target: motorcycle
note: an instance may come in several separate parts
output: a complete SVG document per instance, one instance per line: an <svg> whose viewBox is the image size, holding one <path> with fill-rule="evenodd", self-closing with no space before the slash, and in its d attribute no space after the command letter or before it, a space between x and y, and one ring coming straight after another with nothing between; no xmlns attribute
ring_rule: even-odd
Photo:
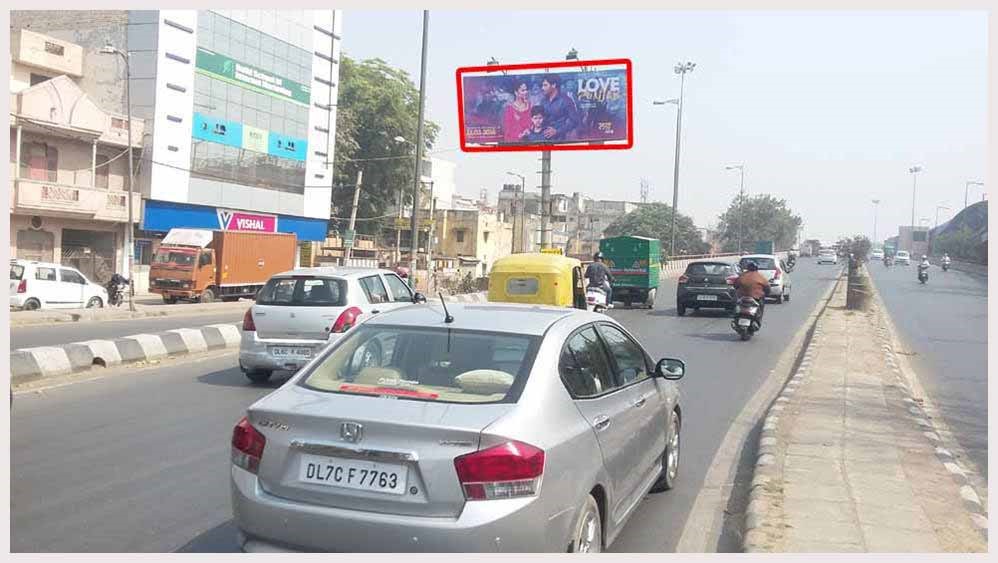
<svg viewBox="0 0 998 563"><path fill-rule="evenodd" d="M883 260L884 265L885 267L889 267L892 265L892 261L890 257L886 256L885 256Z"/></svg>
<svg viewBox="0 0 998 563"><path fill-rule="evenodd" d="M606 291L604 289L596 286L589 286L586 291L586 296L587 310L598 313L603 313L608 308Z"/></svg>
<svg viewBox="0 0 998 563"><path fill-rule="evenodd" d="M925 284L928 280L928 266L921 263L918 267L918 279L920 283Z"/></svg>
<svg viewBox="0 0 998 563"><path fill-rule="evenodd" d="M743 297L738 300L736 307L736 313L732 323L732 327L739 335L742 341L746 341L750 339L754 333L758 331L761 326L757 317L761 304L751 297Z"/></svg>
<svg viewBox="0 0 998 563"><path fill-rule="evenodd" d="M948 271L950 263L946 261L943 261L942 264L942 269L944 272Z"/></svg>
<svg viewBox="0 0 998 563"><path fill-rule="evenodd" d="M129 281L125 278L117 274L115 274L107 284L106 288L108 295L108 305L111 306L119 307L123 304L126 291L129 286Z"/></svg>

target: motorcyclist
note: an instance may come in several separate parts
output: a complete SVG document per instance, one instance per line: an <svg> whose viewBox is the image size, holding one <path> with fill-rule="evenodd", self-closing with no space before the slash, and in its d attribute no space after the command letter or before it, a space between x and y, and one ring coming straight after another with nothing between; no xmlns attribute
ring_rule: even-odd
<svg viewBox="0 0 998 563"><path fill-rule="evenodd" d="M603 256L602 252L596 252L593 257L593 261L587 268L584 276L588 281L588 285L601 288L606 292L607 308L612 308L612 285L613 278L609 270L603 262Z"/></svg>
<svg viewBox="0 0 998 563"><path fill-rule="evenodd" d="M769 295L770 291L769 279L758 271L758 265L753 261L748 261L745 266L745 269L734 282L737 298L750 297L759 303L759 307L756 319L760 326L763 318L765 297Z"/></svg>
<svg viewBox="0 0 998 563"><path fill-rule="evenodd" d="M120 274L114 273L111 277L106 287L108 294L110 304L117 304L123 301L122 289L129 287L129 280Z"/></svg>
<svg viewBox="0 0 998 563"><path fill-rule="evenodd" d="M948 254L949 253L945 253L942 259L942 264L944 268L948 268L951 264L951 260Z"/></svg>
<svg viewBox="0 0 998 563"><path fill-rule="evenodd" d="M917 271L920 276L923 271L927 271L930 266L930 264L926 255L922 255L921 260L918 266Z"/></svg>

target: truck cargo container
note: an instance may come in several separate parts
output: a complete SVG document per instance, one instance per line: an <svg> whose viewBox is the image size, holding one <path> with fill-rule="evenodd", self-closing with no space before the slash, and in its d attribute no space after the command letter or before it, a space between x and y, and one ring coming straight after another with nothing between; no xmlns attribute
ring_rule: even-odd
<svg viewBox="0 0 998 563"><path fill-rule="evenodd" d="M166 303L174 303L180 300L210 302L220 299L225 301L254 296L272 275L294 268L298 240L294 234L192 229L172 229L164 239L154 257L150 270L150 292L161 295Z"/></svg>
<svg viewBox="0 0 998 563"><path fill-rule="evenodd" d="M653 308L661 271L661 244L659 240L645 237L629 236L621 236L603 239L599 243L604 260L614 279L612 295L615 302L623 302L629 307L634 303L641 303L649 309Z"/></svg>

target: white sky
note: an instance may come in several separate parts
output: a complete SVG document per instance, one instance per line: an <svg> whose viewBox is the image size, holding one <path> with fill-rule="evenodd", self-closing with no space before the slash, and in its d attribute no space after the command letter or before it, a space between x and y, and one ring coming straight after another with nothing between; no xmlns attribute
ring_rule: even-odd
<svg viewBox="0 0 998 563"><path fill-rule="evenodd" d="M639 179L649 179L652 200L671 202L676 106L652 106L650 101L678 96L679 79L672 69L681 59L698 63L687 79L678 209L693 216L698 226L712 226L738 189L738 172L725 172L724 165L745 162L747 192L782 196L804 219L805 236L829 239L860 233L873 235L873 198L881 199L877 238L897 234L897 225L910 223L912 197L910 165L921 164L915 217L935 220L937 204L953 209L940 211L940 223L963 207L965 180L985 180L987 129L987 21L985 12L739 12L431 11L427 87L427 116L442 126L436 156L457 162L458 193L475 196L485 186L493 199L503 183L515 181L504 173L511 169L528 177L528 186L539 184L539 153L464 154L458 150L455 68L482 64L493 56L504 63L560 60L574 46L582 58L630 58L634 61L635 148L628 151L553 153L553 190L559 192L579 191L598 198L639 200ZM408 71L417 82L419 72L421 12L416 10L344 11L343 50L354 58L381 58ZM981 200L981 187L971 187L971 201Z"/></svg>

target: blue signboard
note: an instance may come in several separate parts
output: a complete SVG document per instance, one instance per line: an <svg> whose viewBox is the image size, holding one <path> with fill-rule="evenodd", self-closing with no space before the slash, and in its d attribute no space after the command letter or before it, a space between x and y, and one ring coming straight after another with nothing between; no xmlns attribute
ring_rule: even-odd
<svg viewBox="0 0 998 563"><path fill-rule="evenodd" d="M195 112L193 124L193 137L200 140L218 143L238 148L260 152L264 152L275 157L301 161L306 160L307 140L279 134L271 131L267 131L246 126L238 122L222 119ZM264 149L264 139L257 138L264 135L266 144Z"/></svg>
<svg viewBox="0 0 998 563"><path fill-rule="evenodd" d="M307 140L281 135L273 132L269 132L268 145L268 154L282 158L304 161L306 152Z"/></svg>
<svg viewBox="0 0 998 563"><path fill-rule="evenodd" d="M218 210L214 207L185 204L153 200L145 200L144 205L142 229L149 231L166 232L173 228L185 228L218 230L219 226ZM299 241L321 241L326 240L328 221L324 219L278 215L278 232L295 233Z"/></svg>
<svg viewBox="0 0 998 563"><path fill-rule="evenodd" d="M194 112L193 125L193 137L197 139L212 142L228 145L238 148L242 148L242 141L243 135L242 124L232 121L217 118Z"/></svg>

